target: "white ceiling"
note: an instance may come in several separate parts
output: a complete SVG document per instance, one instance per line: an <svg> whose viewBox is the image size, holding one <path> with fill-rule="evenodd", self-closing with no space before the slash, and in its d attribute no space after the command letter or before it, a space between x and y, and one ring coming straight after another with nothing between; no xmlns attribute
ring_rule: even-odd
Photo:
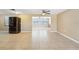
<svg viewBox="0 0 79 59"><path fill-rule="evenodd" d="M42 10L50 10L50 13L53 14L57 14L65 11L67 9L16 9L15 8L16 12L20 12L20 14L41 14L42 12ZM15 14L9 9L0 9L0 14Z"/></svg>

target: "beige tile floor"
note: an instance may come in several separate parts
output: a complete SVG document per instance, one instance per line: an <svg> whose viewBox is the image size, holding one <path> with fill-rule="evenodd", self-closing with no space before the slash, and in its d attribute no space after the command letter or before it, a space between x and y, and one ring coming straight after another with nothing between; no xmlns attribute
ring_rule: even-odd
<svg viewBox="0 0 79 59"><path fill-rule="evenodd" d="M35 28L31 30L33 31L31 32L22 32L18 34L10 34L3 32L1 33L0 31L0 50L43 50L41 49L46 50L78 50L79 48L79 44L77 44L74 42L66 38L55 32L50 32L49 30L42 28Z"/></svg>

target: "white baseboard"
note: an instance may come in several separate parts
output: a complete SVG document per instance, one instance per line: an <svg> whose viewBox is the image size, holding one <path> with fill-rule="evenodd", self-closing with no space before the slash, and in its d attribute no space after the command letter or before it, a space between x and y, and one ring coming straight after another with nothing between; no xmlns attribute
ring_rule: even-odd
<svg viewBox="0 0 79 59"><path fill-rule="evenodd" d="M62 33L58 32L56 32L63 36L73 41L78 44L79 44L79 41L76 40Z"/></svg>
<svg viewBox="0 0 79 59"><path fill-rule="evenodd" d="M31 31L20 31L23 32L33 32Z"/></svg>
<svg viewBox="0 0 79 59"><path fill-rule="evenodd" d="M1 32L9 32L7 31L0 31Z"/></svg>
<svg viewBox="0 0 79 59"><path fill-rule="evenodd" d="M52 32L58 32L56 31L49 31Z"/></svg>

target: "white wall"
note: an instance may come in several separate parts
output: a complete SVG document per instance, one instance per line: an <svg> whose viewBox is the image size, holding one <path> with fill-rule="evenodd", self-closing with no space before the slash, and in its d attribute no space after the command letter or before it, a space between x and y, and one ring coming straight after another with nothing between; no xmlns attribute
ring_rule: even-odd
<svg viewBox="0 0 79 59"><path fill-rule="evenodd" d="M58 15L58 22L57 20L58 26L58 31L74 39L79 41L79 9L72 9L74 10L69 10Z"/></svg>

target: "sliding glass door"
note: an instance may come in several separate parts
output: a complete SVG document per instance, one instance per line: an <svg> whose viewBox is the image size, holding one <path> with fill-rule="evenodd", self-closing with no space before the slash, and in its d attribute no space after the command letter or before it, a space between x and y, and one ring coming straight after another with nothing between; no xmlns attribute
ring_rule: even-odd
<svg viewBox="0 0 79 59"><path fill-rule="evenodd" d="M43 26L48 27L50 25L51 21L51 17L32 17L32 26Z"/></svg>

